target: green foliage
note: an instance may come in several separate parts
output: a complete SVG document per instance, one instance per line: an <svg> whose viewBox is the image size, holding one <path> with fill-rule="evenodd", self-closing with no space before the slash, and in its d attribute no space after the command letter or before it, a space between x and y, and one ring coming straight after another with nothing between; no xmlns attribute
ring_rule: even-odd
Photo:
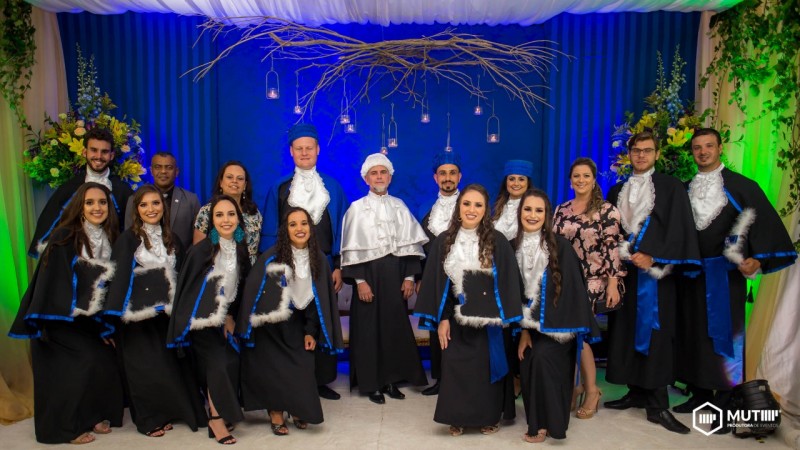
<svg viewBox="0 0 800 450"><path fill-rule="evenodd" d="M3 0L0 27L0 92L16 116L21 127L27 130L32 130L24 114L22 102L26 91L30 88L34 55L36 49L34 37L35 31L31 19L32 8L30 4L22 0Z"/></svg>
<svg viewBox="0 0 800 450"><path fill-rule="evenodd" d="M792 175L788 202L780 211L784 216L800 207L800 127L798 123L797 106L800 101L800 4L797 0L745 0L736 6L715 16L711 22L712 35L719 38L720 44L715 47L714 58L701 80L701 87L705 87L712 75L734 84L729 104L735 104L747 117L748 123L766 117L770 120L773 136L785 144L777 150L778 166ZM772 99L759 104L755 110L747 110L746 101L748 96L757 95L766 87L774 94ZM719 102L720 85L714 86L714 99Z"/></svg>

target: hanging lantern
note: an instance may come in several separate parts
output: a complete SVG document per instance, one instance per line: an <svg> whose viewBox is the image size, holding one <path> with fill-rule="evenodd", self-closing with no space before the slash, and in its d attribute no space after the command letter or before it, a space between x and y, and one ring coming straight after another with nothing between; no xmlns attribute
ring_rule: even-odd
<svg viewBox="0 0 800 450"><path fill-rule="evenodd" d="M340 109L339 124L345 125L350 123L349 108L349 100L347 96L346 85L346 78L342 78L343 84L343 95L340 101Z"/></svg>
<svg viewBox="0 0 800 450"><path fill-rule="evenodd" d="M487 123L487 133L486 137L487 143L495 144L500 142L500 123L499 118L495 115L494 106L494 100L492 103L492 115L488 118Z"/></svg>
<svg viewBox="0 0 800 450"><path fill-rule="evenodd" d="M296 103L293 109L293 113L297 115L302 115L303 113L303 109L300 105L299 100L299 74L296 70Z"/></svg>
<svg viewBox="0 0 800 450"><path fill-rule="evenodd" d="M270 70L266 73L266 98L270 100L276 100L280 98L279 78L278 73L274 69L274 60L271 56L271 66Z"/></svg>
<svg viewBox="0 0 800 450"><path fill-rule="evenodd" d="M382 114L381 142L380 153L386 155L388 154L388 149L385 142L386 142L386 133L385 118L385 114Z"/></svg>
<svg viewBox="0 0 800 450"><path fill-rule="evenodd" d="M423 78L424 86L424 90L423 97L421 103L421 111L420 122L425 124L430 123L430 117L429 106L427 96L427 82L426 78Z"/></svg>
<svg viewBox="0 0 800 450"><path fill-rule="evenodd" d="M480 75L478 75L477 82L477 90L478 94L477 99L477 103L474 107L473 109L473 113L475 116L479 116L483 113L481 104L480 103L480 97L481 93L480 86Z"/></svg>
<svg viewBox="0 0 800 450"><path fill-rule="evenodd" d="M353 134L357 133L357 125L356 127L357 117L356 111L357 110L353 109L353 114L352 121L344 125L344 132L348 134Z"/></svg>
<svg viewBox="0 0 800 450"><path fill-rule="evenodd" d="M396 121L395 121L393 113L394 109L394 105L392 102L391 107L391 115L389 123L388 130L387 146L390 148L394 148L398 147L398 130Z"/></svg>
<svg viewBox="0 0 800 450"><path fill-rule="evenodd" d="M453 148L450 143L450 114L448 111L447 116L447 136L446 145L444 149L445 152L452 152Z"/></svg>

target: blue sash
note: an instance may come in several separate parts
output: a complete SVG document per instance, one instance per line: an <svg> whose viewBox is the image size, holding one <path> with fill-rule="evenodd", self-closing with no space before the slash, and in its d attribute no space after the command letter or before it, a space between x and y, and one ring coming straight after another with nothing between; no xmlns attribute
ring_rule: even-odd
<svg viewBox="0 0 800 450"><path fill-rule="evenodd" d="M728 279L728 271L736 267L723 256L702 259L705 276L705 289L708 335L712 340L715 353L732 359L734 354L731 326L730 293Z"/></svg>
<svg viewBox="0 0 800 450"><path fill-rule="evenodd" d="M652 330L660 330L658 306L658 280L654 278L646 271L642 269L638 269L637 288L637 311L635 327L635 350L645 355L649 355L649 350Z"/></svg>
<svg viewBox="0 0 800 450"><path fill-rule="evenodd" d="M502 327L494 325L490 325L485 327L487 331L489 348L489 360L490 364L491 384L499 381L508 373L509 369L507 360L504 348L504 344Z"/></svg>

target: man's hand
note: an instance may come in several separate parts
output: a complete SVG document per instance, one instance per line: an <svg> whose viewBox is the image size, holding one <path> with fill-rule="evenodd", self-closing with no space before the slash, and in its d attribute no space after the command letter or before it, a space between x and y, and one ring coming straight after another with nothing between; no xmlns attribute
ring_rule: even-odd
<svg viewBox="0 0 800 450"><path fill-rule="evenodd" d="M331 275L334 286L335 293L338 293L342 287L343 286L343 282L342 278L341 271L340 269L334 269Z"/></svg>
<svg viewBox="0 0 800 450"><path fill-rule="evenodd" d="M357 283L357 288L358 296L359 300L366 302L372 302L374 298L371 288L367 282Z"/></svg>
<svg viewBox="0 0 800 450"><path fill-rule="evenodd" d="M450 338L450 327L449 320L445 319L440 322L437 332L439 339L441 349L444 350L448 347L448 345Z"/></svg>
<svg viewBox="0 0 800 450"><path fill-rule="evenodd" d="M761 262L754 258L747 258L738 266L738 270L745 276L752 276L761 266Z"/></svg>
<svg viewBox="0 0 800 450"><path fill-rule="evenodd" d="M654 260L652 256L639 252L637 252L631 256L631 262L637 267L644 270L648 270L654 265Z"/></svg>
<svg viewBox="0 0 800 450"><path fill-rule="evenodd" d="M404 280L402 284L401 289L403 296L403 300L407 300L411 297L414 292L414 282L411 280Z"/></svg>

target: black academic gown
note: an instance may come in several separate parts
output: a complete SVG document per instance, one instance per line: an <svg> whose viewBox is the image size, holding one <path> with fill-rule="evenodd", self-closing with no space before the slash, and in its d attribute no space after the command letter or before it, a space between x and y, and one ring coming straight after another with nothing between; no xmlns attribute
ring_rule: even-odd
<svg viewBox="0 0 800 450"><path fill-rule="evenodd" d="M744 381L744 330L747 281L735 264L723 255L728 239L737 223L751 223L741 243L741 257L759 259L762 273L771 273L792 265L796 256L791 240L780 218L761 189L754 181L725 168L721 172L725 190L730 197L727 204L713 221L704 229L697 232L704 269L694 278L682 278L678 307L678 332L676 338L676 366L678 379L695 387L713 390L729 390ZM730 324L721 328L718 335L709 328L709 316L713 326ZM712 295L716 301L708 308L707 295ZM709 336L718 336L716 349L714 339ZM708 278L708 271L717 271ZM722 264L721 270L713 267Z"/></svg>
<svg viewBox="0 0 800 450"><path fill-rule="evenodd" d="M28 252L31 257L38 258L40 252L61 218L64 209L79 187L85 183L86 169L84 168L77 172L75 176L57 188L46 204L38 219L32 240ZM110 173L109 178L112 185L112 202L119 218L120 232L124 231L124 220L128 198L133 195L133 191L129 185L116 175Z"/></svg>
<svg viewBox="0 0 800 450"><path fill-rule="evenodd" d="M655 203L651 214L636 236L625 235L626 240L634 241L630 253L641 252L654 258L656 268L662 268L669 263L673 266L670 273L657 281L657 328L653 325L646 353L636 350L637 315L638 303L646 304L638 297L639 281L641 271L629 263L628 273L624 279L626 290L621 308L609 317L609 351L606 381L617 384L626 384L646 389L654 389L667 386L675 380L674 361L675 314L677 298L675 274L684 269L696 268L699 263L700 256L690 203L683 184L677 179L666 174L652 173L652 179L655 189ZM618 197L624 183L619 183L610 190L608 197L609 202L619 207Z"/></svg>
<svg viewBox="0 0 800 450"><path fill-rule="evenodd" d="M239 402L239 344L230 336L226 339L223 329L224 320L226 315L237 317L240 297L243 281L238 282L238 292L233 296L225 295L221 292L222 278L220 274L223 269L215 270L212 258L213 246L209 237L191 247L187 253L179 275L166 341L169 348L191 347L196 363L196 373L202 389L208 392L219 415L229 422L238 422L244 419ZM239 271L247 271L250 267L239 267Z"/></svg>
<svg viewBox="0 0 800 450"><path fill-rule="evenodd" d="M442 351L438 337L438 333L434 330L429 332L430 360L430 370L432 378L438 380L441 378L441 359ZM428 239L427 243L423 245L423 250L426 255L426 259L422 261L423 269L425 264L428 260L427 255L429 255L431 246L437 237L432 233L428 227L432 206L421 220L420 223Z"/></svg>
<svg viewBox="0 0 800 450"><path fill-rule="evenodd" d="M522 320L522 310L519 271L511 245L501 233L494 232L495 243L491 273L468 272L463 279L463 291L466 302L462 305L454 292L453 283L444 270L443 255L446 233L442 233L432 244L414 314L420 318L420 328L435 332L442 320L449 320L451 339L442 354L440 387L434 418L435 422L458 426L486 426L498 423L502 415L506 420L515 418L513 387L505 351L507 336L500 328ZM506 368L493 373L492 366L502 366Z"/></svg>
<svg viewBox="0 0 800 450"><path fill-rule="evenodd" d="M532 347L525 350L520 368L523 402L528 424L527 435L534 436L541 429L547 429L549 438L565 439L569 421L571 397L573 389L578 345L599 340L600 332L591 309L581 263L570 242L556 235L558 263L562 279L560 296L555 298L555 287L549 270L545 270L542 281L544 295L536 299L525 298L524 315L526 319L521 325L529 330L532 340Z"/></svg>
<svg viewBox="0 0 800 450"><path fill-rule="evenodd" d="M342 268L343 277L349 279L353 286L350 315L350 378L351 388L358 386L360 393L369 393L379 390L388 384L405 381L416 386L427 385L427 380L421 362L412 328L408 319L407 303L402 297L401 286L406 276L413 276L420 271L419 257L415 256L400 257L390 254L375 260ZM359 299L354 279L364 279L370 286L374 295L373 302L364 302Z"/></svg>
<svg viewBox="0 0 800 450"><path fill-rule="evenodd" d="M46 263L39 262L27 290L21 301L19 311L9 333L12 338L31 338L31 351L34 382L34 424L37 441L44 443L68 443L104 420L109 420L114 427L122 426L123 406L123 388L113 346L104 343L102 337L111 335L114 329L99 320L97 314L85 314L101 310L105 295L105 285L113 276L113 265L107 261L87 260L76 255L73 244L51 247ZM54 240L61 240L65 235L64 229L54 231Z"/></svg>
<svg viewBox="0 0 800 450"><path fill-rule="evenodd" d="M166 337L180 263L183 255L181 243L173 233L173 240L176 244L176 264L174 268L166 266L147 270L137 265L134 255L143 241L128 228L115 243L111 258L116 264L117 270L115 280L110 284L108 298L104 310L105 320L118 324L117 347L121 361L130 404L131 416L139 432L146 433L153 431L167 423L178 421L184 422L194 431L206 422L201 393L192 369L190 358L183 350L166 348Z"/></svg>
<svg viewBox="0 0 800 450"><path fill-rule="evenodd" d="M344 349L336 298L327 260L322 252L316 255L321 271L312 282L314 298L303 310L296 309L290 297L287 279L291 279L291 269L288 265L275 262L275 246L260 256L246 281L237 322L237 332L242 342L242 372L241 376L243 405L245 410L269 410L288 411L291 415L313 424L322 423L323 415L315 375L315 353L304 350L304 336L310 334L316 341L320 352L335 355Z"/></svg>
<svg viewBox="0 0 800 450"><path fill-rule="evenodd" d="M331 269L340 269L340 241L343 215L347 208L347 200L341 187L336 180L323 173L319 173L329 193L330 201L324 211L319 223L314 225L319 247L327 257ZM288 201L293 174L279 180L277 184L270 190L265 201L264 210L264 230L270 229L269 233L262 233L262 249L274 243L279 223L290 206ZM315 353L316 380L318 385L326 385L333 382L337 376L337 355L320 350ZM338 299L334 296L335 304L338 309Z"/></svg>

